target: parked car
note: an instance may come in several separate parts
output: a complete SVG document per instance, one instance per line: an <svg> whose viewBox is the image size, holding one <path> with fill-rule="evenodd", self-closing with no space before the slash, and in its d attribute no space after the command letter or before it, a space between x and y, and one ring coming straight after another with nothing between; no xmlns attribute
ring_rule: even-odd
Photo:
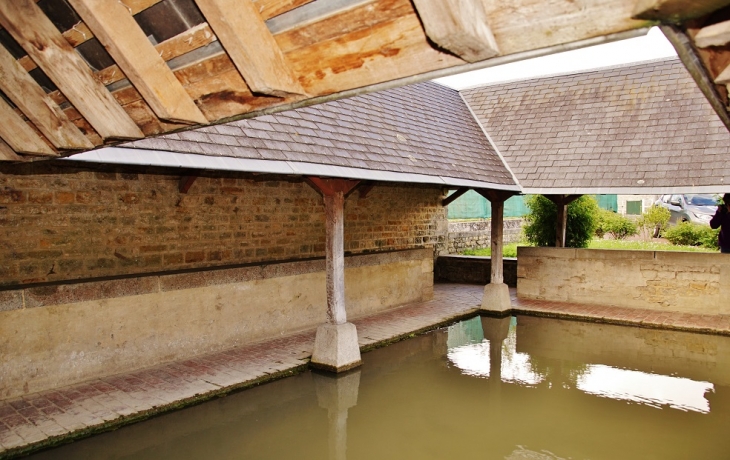
<svg viewBox="0 0 730 460"><path fill-rule="evenodd" d="M709 225L710 220L717 210L717 197L711 194L675 194L673 195L663 195L655 204L663 207L669 210L671 214L670 223L675 224L686 221L700 224Z"/></svg>

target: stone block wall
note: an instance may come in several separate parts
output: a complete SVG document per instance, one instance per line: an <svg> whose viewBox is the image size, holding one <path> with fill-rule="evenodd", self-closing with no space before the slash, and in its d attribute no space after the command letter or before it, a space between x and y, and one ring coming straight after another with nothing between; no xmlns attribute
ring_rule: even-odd
<svg viewBox="0 0 730 460"><path fill-rule="evenodd" d="M730 314L730 256L718 253L667 252L661 251L631 251L521 247L518 250L517 292L519 297L557 301L610 305L663 311L708 314Z"/></svg>
<svg viewBox="0 0 730 460"><path fill-rule="evenodd" d="M449 221L448 226L448 233L447 254L458 254L468 249L481 249L490 247L491 241L491 219L475 221ZM522 218L504 218L503 242L507 243L518 242L522 239Z"/></svg>
<svg viewBox="0 0 730 460"><path fill-rule="evenodd" d="M7 286L219 266L235 264L320 257L324 255L325 235L322 198L298 177L202 173L185 195L178 192L179 170L81 166L67 162L42 162L33 164L0 166L0 286ZM345 250L352 254L426 247L441 251L445 244L447 229L445 210L440 204L442 193L440 187L379 183L362 199L356 190L345 202Z"/></svg>

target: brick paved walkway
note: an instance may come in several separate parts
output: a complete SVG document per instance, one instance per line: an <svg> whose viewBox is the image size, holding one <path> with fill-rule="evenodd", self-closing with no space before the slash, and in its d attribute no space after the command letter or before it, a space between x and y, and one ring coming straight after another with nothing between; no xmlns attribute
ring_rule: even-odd
<svg viewBox="0 0 730 460"><path fill-rule="evenodd" d="M78 438L137 421L158 414L302 370L306 367L313 348L314 331L310 330L282 338L142 370L137 372L100 379L51 391L0 402L0 459L31 451L72 438ZM452 284L435 285L434 300L413 304L355 321L361 348L367 350L475 314L481 302L483 286ZM511 289L514 313L576 319L730 335L730 316L721 316L658 313L653 311L517 299L513 288Z"/></svg>

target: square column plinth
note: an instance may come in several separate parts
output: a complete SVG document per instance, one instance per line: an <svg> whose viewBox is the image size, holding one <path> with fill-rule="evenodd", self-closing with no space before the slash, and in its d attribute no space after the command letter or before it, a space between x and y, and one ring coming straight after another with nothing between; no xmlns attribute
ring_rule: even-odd
<svg viewBox="0 0 730 460"><path fill-rule="evenodd" d="M348 322L340 324L326 324L318 327L316 334L313 354L310 363L311 366L317 368L333 372L342 372L359 366L362 364L356 328L354 324Z"/></svg>
<svg viewBox="0 0 730 460"><path fill-rule="evenodd" d="M490 283L485 286L483 296L481 309L483 310L495 312L506 312L512 309L508 285L504 283Z"/></svg>

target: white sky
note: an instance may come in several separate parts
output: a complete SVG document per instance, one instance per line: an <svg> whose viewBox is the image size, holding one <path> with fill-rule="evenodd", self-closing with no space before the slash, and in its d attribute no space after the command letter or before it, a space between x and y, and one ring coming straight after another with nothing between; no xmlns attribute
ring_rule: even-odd
<svg viewBox="0 0 730 460"><path fill-rule="evenodd" d="M675 56L676 52L658 28L654 27L644 36L624 40L546 56L497 66L434 80L455 89L461 89L482 84L516 80L545 75L560 74L589 69Z"/></svg>

